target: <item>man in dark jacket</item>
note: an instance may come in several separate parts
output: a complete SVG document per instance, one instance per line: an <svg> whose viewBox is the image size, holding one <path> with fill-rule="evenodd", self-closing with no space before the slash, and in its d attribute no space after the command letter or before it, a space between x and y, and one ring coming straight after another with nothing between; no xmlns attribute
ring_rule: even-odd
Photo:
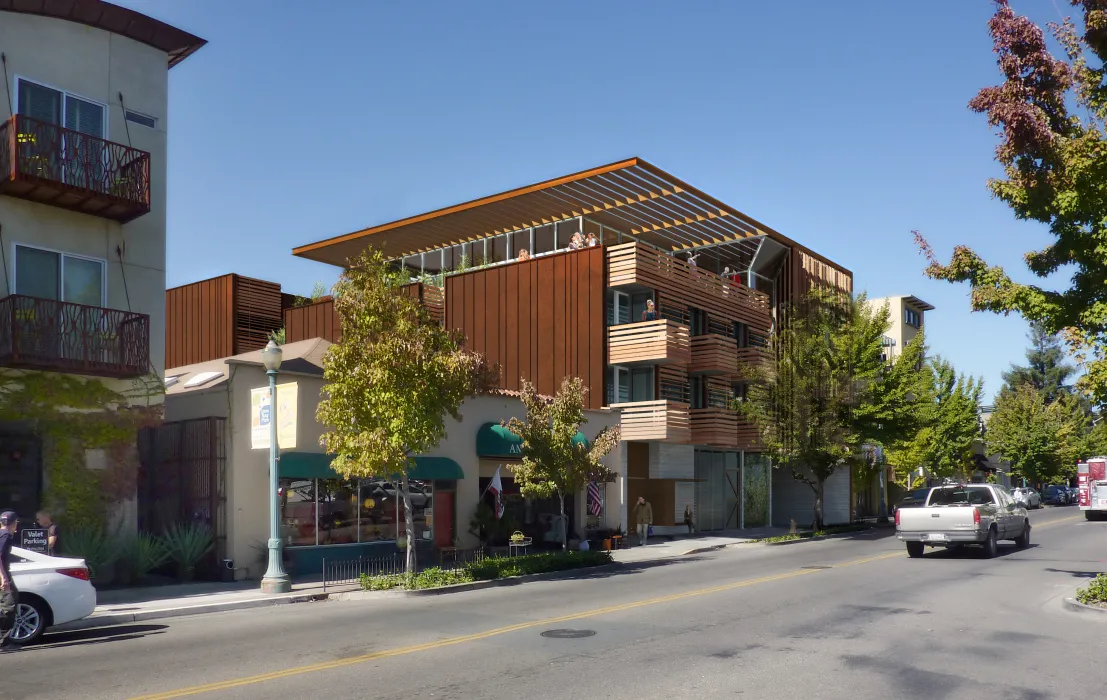
<svg viewBox="0 0 1107 700"><path fill-rule="evenodd" d="M17 515L11 511L0 512L0 640L0 652L5 652L17 650L18 646L7 637L15 625L18 604L18 593L10 568L13 546L18 525Z"/></svg>

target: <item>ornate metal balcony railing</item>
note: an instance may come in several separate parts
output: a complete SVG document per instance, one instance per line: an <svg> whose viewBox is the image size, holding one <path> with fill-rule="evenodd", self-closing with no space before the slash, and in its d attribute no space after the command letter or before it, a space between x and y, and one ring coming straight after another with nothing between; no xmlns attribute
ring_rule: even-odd
<svg viewBox="0 0 1107 700"><path fill-rule="evenodd" d="M19 295L13 295L0 300L0 366L14 368L120 378L139 377L149 372L150 319L147 315L119 310L96 307Z"/></svg>
<svg viewBox="0 0 1107 700"><path fill-rule="evenodd" d="M126 223L150 211L150 153L18 114L0 123L0 193Z"/></svg>

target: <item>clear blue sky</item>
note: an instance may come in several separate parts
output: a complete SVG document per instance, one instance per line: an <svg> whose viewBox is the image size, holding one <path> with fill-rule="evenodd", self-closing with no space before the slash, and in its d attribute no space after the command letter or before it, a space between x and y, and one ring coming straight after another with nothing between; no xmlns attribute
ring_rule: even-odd
<svg viewBox="0 0 1107 700"><path fill-rule="evenodd" d="M294 246L634 155L640 156L853 270L857 289L875 296L914 294L938 307L926 316L931 351L949 357L961 371L985 377L987 398L999 387L1001 371L1024 355L1026 324L1019 318L969 313L967 288L926 280L909 230L920 228L943 257L962 242L1027 281L1020 254L1050 241L1044 228L1016 220L984 187L999 171L992 157L997 137L965 105L979 88L999 80L986 24L993 6L984 0L797 2L748 1L632 2L271 2L263 0L117 0L205 38L211 43L170 73L168 280L170 287L231 271L280 282L287 293L309 293L315 281L334 282L338 269L290 256ZM1060 18L1053 2L1023 0L1014 6L1043 22Z"/></svg>

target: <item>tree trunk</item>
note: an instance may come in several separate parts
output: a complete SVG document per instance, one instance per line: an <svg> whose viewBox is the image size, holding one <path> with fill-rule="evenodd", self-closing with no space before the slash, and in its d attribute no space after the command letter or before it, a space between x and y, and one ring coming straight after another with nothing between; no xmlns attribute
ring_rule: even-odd
<svg viewBox="0 0 1107 700"><path fill-rule="evenodd" d="M825 481L822 479L817 479L815 489L814 518L814 523L813 528L816 532L822 530L824 525L824 507Z"/></svg>
<svg viewBox="0 0 1107 700"><path fill-rule="evenodd" d="M565 517L564 495L559 492L558 494L561 518L561 523L563 528L562 533L562 541L563 551L567 551L568 524Z"/></svg>
<svg viewBox="0 0 1107 700"><path fill-rule="evenodd" d="M417 563L416 558L414 524L412 510L412 504L408 478L405 468L401 478L401 493L403 498L406 539L406 549L405 572L410 575L417 573Z"/></svg>

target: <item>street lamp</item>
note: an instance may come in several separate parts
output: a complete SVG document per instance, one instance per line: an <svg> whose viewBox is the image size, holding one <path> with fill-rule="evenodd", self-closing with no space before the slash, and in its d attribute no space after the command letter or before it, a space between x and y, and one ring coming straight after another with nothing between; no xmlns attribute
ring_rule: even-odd
<svg viewBox="0 0 1107 700"><path fill-rule="evenodd" d="M283 569L281 541L279 531L278 471L279 451L277 429L277 404L276 381L282 361L282 349L271 339L265 348L261 351L262 361L268 375L270 392L269 409L270 454L269 467L269 490L270 508L268 550L268 566L261 582L261 592L269 594L285 593L291 590L290 576Z"/></svg>

